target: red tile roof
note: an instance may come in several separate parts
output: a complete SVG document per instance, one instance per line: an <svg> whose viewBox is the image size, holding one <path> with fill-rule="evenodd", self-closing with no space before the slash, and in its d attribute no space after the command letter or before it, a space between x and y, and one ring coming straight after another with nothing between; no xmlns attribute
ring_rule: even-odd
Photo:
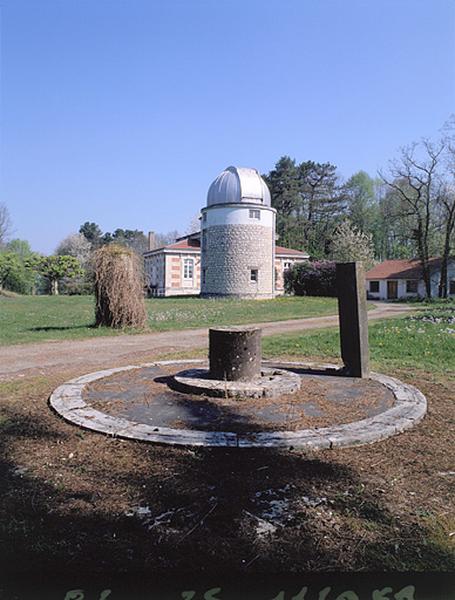
<svg viewBox="0 0 455 600"><path fill-rule="evenodd" d="M189 250L187 249L195 250L200 249L200 240L196 238L186 238L168 245L163 248L158 248L149 252L155 252L158 250ZM292 255L298 257L305 257L309 256L304 252L297 250L278 246L275 247L276 255Z"/></svg>
<svg viewBox="0 0 455 600"><path fill-rule="evenodd" d="M179 241L172 244L170 244L160 249L199 249L200 247L200 240L198 239L190 239L186 238L184 239Z"/></svg>
<svg viewBox="0 0 455 600"><path fill-rule="evenodd" d="M391 279L422 279L422 270L420 262L418 259L406 260L398 259L396 260L387 260L375 266L366 273L366 279L372 280ZM430 269L440 268L441 258L430 258Z"/></svg>
<svg viewBox="0 0 455 600"><path fill-rule="evenodd" d="M303 257L307 257L309 255L308 254L302 251L297 250L289 248L281 247L282 246L277 246L276 245L275 250L276 255L282 254L299 256Z"/></svg>

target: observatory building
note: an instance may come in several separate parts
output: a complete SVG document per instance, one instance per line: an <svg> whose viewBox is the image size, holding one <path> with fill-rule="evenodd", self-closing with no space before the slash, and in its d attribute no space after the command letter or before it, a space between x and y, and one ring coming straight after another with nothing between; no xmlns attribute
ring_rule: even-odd
<svg viewBox="0 0 455 600"><path fill-rule="evenodd" d="M230 166L213 181L208 191L206 208L201 209L201 296L229 296L243 298L272 298L275 294L275 230L276 210L271 207L271 197L267 186L256 169Z"/></svg>
<svg viewBox="0 0 455 600"><path fill-rule="evenodd" d="M144 253L147 295L154 296L200 295L207 297L229 297L267 299L284 293L284 273L296 263L308 260L309 256L306 252L275 245L275 230L276 210L272 208L269 189L256 169L230 166L213 181L208 191L206 207L201 210L201 230L177 239L175 243L162 247L157 246L153 232L149 232L149 250Z"/></svg>

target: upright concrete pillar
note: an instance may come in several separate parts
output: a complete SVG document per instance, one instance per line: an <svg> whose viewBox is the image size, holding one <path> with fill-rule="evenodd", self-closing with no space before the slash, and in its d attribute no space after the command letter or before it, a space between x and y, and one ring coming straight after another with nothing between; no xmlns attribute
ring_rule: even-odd
<svg viewBox="0 0 455 600"><path fill-rule="evenodd" d="M209 365L210 375L213 379L231 381L248 381L260 376L262 352L261 347L261 329L253 327L221 327L209 329Z"/></svg>
<svg viewBox="0 0 455 600"><path fill-rule="evenodd" d="M336 263L336 279L338 294L339 320L340 327L341 353L347 375L354 377L367 378L369 373L368 327L365 282L365 276L362 263L356 262L349 263Z"/></svg>

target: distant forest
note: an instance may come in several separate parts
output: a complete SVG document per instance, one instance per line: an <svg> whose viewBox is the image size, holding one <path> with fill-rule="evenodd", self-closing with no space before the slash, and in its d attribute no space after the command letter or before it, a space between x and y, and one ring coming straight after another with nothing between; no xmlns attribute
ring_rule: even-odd
<svg viewBox="0 0 455 600"><path fill-rule="evenodd" d="M362 260L367 268L376 262L386 259L415 257L420 260L429 296L429 259L433 256L442 256L441 282L454 246L455 228L455 116L444 125L436 140L425 139L402 148L384 171L373 177L361 170L343 182L335 165L308 160L300 162L288 156L281 157L271 171L263 175L270 189L273 207L277 210L277 240L279 245L307 251L312 259ZM0 203L0 288L21 293L41 292L90 293L92 288L91 258L94 251L105 244L116 243L126 245L141 254L148 249L148 239L142 230L119 229L103 233L97 223L86 221L78 230L61 241L52 256L44 257L32 251L26 240L10 239L11 223L7 206ZM154 246L159 247L172 242L181 234L176 230L165 234L154 232ZM187 228L187 234L200 228L197 214ZM439 294L445 297L447 289L440 289Z"/></svg>

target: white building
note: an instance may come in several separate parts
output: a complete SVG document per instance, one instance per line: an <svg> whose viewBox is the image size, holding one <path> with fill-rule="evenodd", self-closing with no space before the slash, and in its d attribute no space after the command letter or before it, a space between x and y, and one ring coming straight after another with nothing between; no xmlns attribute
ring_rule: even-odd
<svg viewBox="0 0 455 600"><path fill-rule="evenodd" d="M366 285L368 298L381 300L404 299L416 297L425 297L425 286L422 275L422 269L419 259L411 260L387 260L375 266L366 273ZM437 298L441 269L441 258L431 258L430 263L430 275L432 296ZM450 259L448 267L447 288L450 296L455 296L455 259Z"/></svg>
<svg viewBox="0 0 455 600"><path fill-rule="evenodd" d="M148 296L165 296L196 295L200 294L201 267L200 232L180 239L174 243L161 248L150 250L144 254L145 267ZM284 272L297 262L301 262L309 259L308 253L279 246L275 246L275 295L284 295Z"/></svg>

